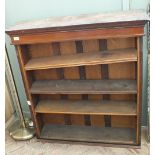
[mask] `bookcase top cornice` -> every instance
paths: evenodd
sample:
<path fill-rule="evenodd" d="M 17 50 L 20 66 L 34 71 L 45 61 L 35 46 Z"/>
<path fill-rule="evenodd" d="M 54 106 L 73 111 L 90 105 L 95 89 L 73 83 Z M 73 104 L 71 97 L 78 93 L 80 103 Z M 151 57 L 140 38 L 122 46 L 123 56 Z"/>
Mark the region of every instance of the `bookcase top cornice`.
<path fill-rule="evenodd" d="M 143 25 L 149 20 L 149 17 L 145 10 L 131 10 L 129 11 L 119 11 L 115 12 L 99 13 L 87 14 L 83 14 L 76 16 L 68 16 L 56 17 L 52 17 L 44 19 L 25 22 L 23 22 L 19 23 L 11 27 L 6 30 L 6 33 L 10 35 L 14 35 L 36 33 L 48 32 L 55 31 L 59 31 L 76 30 L 85 29 L 113 27 L 123 27 Z"/>

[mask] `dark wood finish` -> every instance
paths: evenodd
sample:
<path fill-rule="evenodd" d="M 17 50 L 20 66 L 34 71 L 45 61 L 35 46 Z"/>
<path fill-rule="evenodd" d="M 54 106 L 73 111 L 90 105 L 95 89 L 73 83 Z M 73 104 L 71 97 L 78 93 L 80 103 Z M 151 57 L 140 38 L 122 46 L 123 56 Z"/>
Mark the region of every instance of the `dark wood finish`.
<path fill-rule="evenodd" d="M 56 124 L 59 125 L 57 124 L 61 125 L 65 125 L 66 121 L 65 123 L 65 119 L 64 114 L 50 114 L 42 113 L 44 114 L 40 114 L 42 121 L 43 119 L 43 124 Z"/>
<path fill-rule="evenodd" d="M 132 102 L 122 101 L 116 101 L 92 100 L 52 100 L 40 100 L 38 104 L 35 109 L 35 112 L 40 113 L 44 113 L 63 114 L 83 114 L 87 115 L 91 114 L 96 115 L 129 115 L 134 116 L 137 114 L 136 107 L 136 103 Z"/>
<path fill-rule="evenodd" d="M 141 136 L 140 138 L 141 132 L 141 117 L 142 101 L 142 43 L 141 45 L 142 41 L 142 38 L 138 37 L 140 38 L 137 38 L 137 53 L 138 57 L 137 70 L 137 91 L 138 89 L 137 98 L 137 115 L 138 113 L 137 120 L 137 132 L 136 136 L 137 134 L 136 141 L 139 146 L 141 143 Z"/>
<path fill-rule="evenodd" d="M 83 53 L 83 43 L 80 39 L 79 41 L 75 41 L 76 45 L 76 52 L 77 54 L 82 53 Z M 79 71 L 79 75 L 81 80 L 85 80 L 86 78 L 86 74 L 85 67 L 84 66 L 80 66 L 78 67 Z M 91 125 L 90 116 L 88 115 L 83 115 L 84 125 Z M 87 100 L 88 99 L 88 95 L 86 94 L 82 95 L 81 96 L 82 101 L 83 100 Z M 81 116 L 80 114 L 79 116 Z"/>
<path fill-rule="evenodd" d="M 121 28 L 97 29 L 85 30 L 73 31 L 59 31 L 47 33 L 43 33 L 34 35 L 29 34 L 25 35 L 19 35 L 19 40 L 14 40 L 14 37 L 11 37 L 12 42 L 14 45 L 25 44 L 26 44 L 45 43 L 63 41 L 80 40 L 95 39 L 116 38 L 131 37 L 135 36 L 136 37 L 144 35 L 144 32 L 143 27 L 131 27 L 127 28 Z"/>
<path fill-rule="evenodd" d="M 136 129 L 136 124 L 137 120 L 136 122 L 137 117 L 135 116 L 136 117 L 132 116 L 129 116 L 125 115 L 127 116 L 123 116 L 119 115 L 121 116 L 115 115 L 116 116 L 112 115 L 111 116 L 111 127 L 121 127 L 132 128 Z"/>
<path fill-rule="evenodd" d="M 105 127 L 111 127 L 111 116 L 110 115 L 106 115 L 104 116 L 105 122 Z"/>
<path fill-rule="evenodd" d="M 49 143 L 54 143 L 65 144 L 80 145 L 95 146 L 107 147 L 120 148 L 136 149 L 141 149 L 141 146 L 139 145 L 133 144 L 135 143 L 131 144 L 126 144 L 122 143 L 122 144 L 106 143 L 89 142 L 88 141 L 86 142 L 77 141 L 67 140 L 56 140 L 41 138 L 40 138 L 35 139 L 39 142 L 46 143 L 44 142 Z"/>
<path fill-rule="evenodd" d="M 6 31 L 11 37 L 12 42 L 16 47 L 17 52 L 25 88 L 28 100 L 31 105 L 29 105 L 36 131 L 37 138 L 47 140 L 67 141 L 83 143 L 104 144 L 102 143 L 111 144 L 136 146 L 140 145 L 141 127 L 142 85 L 142 37 L 144 34 L 144 26 L 148 19 L 146 13 L 142 11 L 128 11 L 126 12 L 88 15 L 84 15 L 73 17 L 61 17 L 38 21 L 34 22 L 22 23 Z"/>
<path fill-rule="evenodd" d="M 145 25 L 146 21 L 142 20 L 143 21 L 137 21 L 117 22 L 106 23 L 90 24 L 77 25 L 71 26 L 67 26 L 55 27 L 51 28 L 53 27 L 41 28 L 30 29 L 22 30 L 6 30 L 6 33 L 11 36 L 15 35 L 32 34 L 43 33 L 47 33 L 55 31 L 66 31 L 77 30 L 86 29 L 84 30 L 93 29 L 108 28 L 113 27 L 111 28 L 116 27 L 135 27 L 135 24 L 138 28 L 138 26 L 142 27 L 141 26 Z"/>
<path fill-rule="evenodd" d="M 75 54 L 76 52 L 76 45 L 74 41 L 70 41 L 72 42 L 61 42 L 60 45 L 60 49 L 61 57 L 66 55 L 67 56 L 71 54 Z M 70 79 L 75 80 L 80 78 L 79 76 L 79 72 L 78 67 L 72 67 L 72 66 L 69 68 L 63 68 L 64 79 L 67 79 L 65 80 Z M 68 120 L 70 124 L 77 124 L 79 122 L 83 122 L 83 120 L 82 116 L 77 117 L 74 115 L 66 115 L 67 119 Z M 74 98 L 75 97 L 71 95 L 65 95 L 67 100 L 67 98 L 70 99 Z M 80 100 L 80 98 L 82 97 L 78 96 Z"/>
<path fill-rule="evenodd" d="M 36 81 L 33 83 L 31 88 L 30 91 L 33 94 L 137 94 L 136 81 L 134 80 L 43 80 L 41 81 Z"/>
<path fill-rule="evenodd" d="M 21 50 L 23 49 L 19 46 L 16 46 L 16 50 L 19 62 L 22 75 L 23 81 L 24 81 L 24 85 L 26 90 L 26 94 L 28 99 L 30 103 L 33 103 L 33 99 L 28 90 L 29 90 L 30 83 L 29 78 L 25 78 L 27 77 L 26 72 L 24 68 L 24 59 L 25 57 L 24 56 L 26 55 L 22 54 L 26 52 Z M 35 129 L 37 137 L 39 137 L 40 133 L 40 129 L 43 125 L 42 126 L 42 122 L 41 120 L 36 118 L 35 116 L 34 107 L 35 105 L 33 104 L 29 106 L 29 107 L 31 114 L 32 120 L 34 121 Z"/>
<path fill-rule="evenodd" d="M 135 73 L 136 67 L 135 69 L 136 62 L 132 62 L 128 63 L 129 62 L 123 64 L 121 63 L 113 64 L 109 64 L 108 67 L 109 79 L 136 79 L 136 75 Z M 135 38 L 134 37 L 132 38 L 126 38 L 118 39 L 112 38 L 114 39 L 108 39 L 107 42 L 107 48 L 108 50 L 130 48 L 136 48 L 135 42 Z M 110 124 L 114 127 L 135 127 L 135 124 L 134 126 L 132 125 L 136 123 L 131 117 L 127 116 L 126 117 L 122 116 L 116 117 L 118 116 L 111 116 L 110 122 L 108 123 Z M 119 95 L 114 95 L 112 94 L 108 97 L 112 100 L 136 100 L 136 96 L 129 94 L 123 95 L 125 94 Z M 132 123 L 133 122 L 135 123 Z"/>
<path fill-rule="evenodd" d="M 56 31 L 64 31 L 73 30 L 90 29 L 95 28 L 95 29 L 99 28 L 120 27 L 128 27 L 143 26 L 149 18 L 145 11 L 141 10 L 132 10 L 128 11 L 123 11 L 107 13 L 98 13 L 88 14 L 84 14 L 77 16 L 65 16 L 54 18 L 56 17 L 39 20 L 35 20 L 31 22 L 25 22 L 19 23 L 11 28 L 9 28 L 6 32 L 11 35 L 17 35 L 22 34 L 35 33 L 36 34 L 41 32 L 42 33 Z"/>
<path fill-rule="evenodd" d="M 135 142 L 135 131 L 134 129 L 124 128 L 110 128 L 108 127 L 104 128 L 85 126 L 69 126 L 51 125 L 45 125 L 43 129 L 42 128 L 41 138 L 49 139 L 62 140 L 82 141 L 89 142 L 109 143 L 115 143 L 122 144 L 120 143 L 127 144 L 134 144 Z"/>
<path fill-rule="evenodd" d="M 90 80 L 94 80 L 101 79 L 101 65 L 94 65 L 92 66 L 85 66 L 85 79 Z M 99 51 L 100 49 L 99 50 L 99 45 L 98 40 L 85 40 L 82 42 L 83 48 L 83 52 L 87 54 L 93 53 L 97 53 L 94 51 Z M 89 120 L 90 123 L 88 123 L 92 126 L 104 126 L 104 116 L 98 115 L 99 116 L 90 115 L 88 120 Z M 95 95 L 89 94 L 87 98 L 93 100 L 98 100 L 102 99 L 102 95 L 99 94 Z"/>
<path fill-rule="evenodd" d="M 50 57 L 44 57 L 32 59 L 31 58 L 25 66 L 25 69 L 28 70 L 46 69 L 51 68 L 71 67 L 74 66 L 93 65 L 102 64 L 107 64 L 123 62 L 128 62 L 137 61 L 136 49 L 120 49 L 122 50 L 117 50 L 101 52 L 94 52 L 88 53 L 74 54 Z"/>

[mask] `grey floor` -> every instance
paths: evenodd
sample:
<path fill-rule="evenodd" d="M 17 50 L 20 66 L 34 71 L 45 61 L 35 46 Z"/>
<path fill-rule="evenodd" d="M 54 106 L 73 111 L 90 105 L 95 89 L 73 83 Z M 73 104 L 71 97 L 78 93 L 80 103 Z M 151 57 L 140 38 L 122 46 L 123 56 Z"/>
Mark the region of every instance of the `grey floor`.
<path fill-rule="evenodd" d="M 6 131 L 6 155 L 149 155 L 149 145 L 146 140 L 146 131 L 144 128 L 142 131 L 142 144 L 141 149 L 121 148 L 104 147 L 98 146 L 77 145 L 73 144 L 68 144 L 50 143 L 40 142 L 35 138 L 32 139 L 27 141 L 14 141 L 14 140 L 10 138 L 8 131 Z"/>

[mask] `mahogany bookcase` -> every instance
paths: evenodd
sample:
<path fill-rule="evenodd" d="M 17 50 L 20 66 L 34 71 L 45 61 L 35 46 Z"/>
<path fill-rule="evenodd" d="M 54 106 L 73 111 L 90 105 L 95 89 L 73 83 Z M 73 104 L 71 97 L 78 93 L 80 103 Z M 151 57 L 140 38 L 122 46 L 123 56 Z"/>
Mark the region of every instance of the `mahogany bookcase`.
<path fill-rule="evenodd" d="M 5 32 L 11 37 L 12 44 L 15 45 L 22 75 L 27 96 L 28 103 L 34 123 L 37 138 L 41 140 L 50 140 L 66 142 L 73 142 L 105 144 L 135 146 L 140 146 L 141 136 L 141 117 L 142 95 L 142 38 L 144 34 L 144 26 L 148 19 L 147 14 L 140 10 L 136 11 L 129 11 L 109 13 L 103 13 L 75 16 L 71 16 L 52 18 L 17 24 Z"/>

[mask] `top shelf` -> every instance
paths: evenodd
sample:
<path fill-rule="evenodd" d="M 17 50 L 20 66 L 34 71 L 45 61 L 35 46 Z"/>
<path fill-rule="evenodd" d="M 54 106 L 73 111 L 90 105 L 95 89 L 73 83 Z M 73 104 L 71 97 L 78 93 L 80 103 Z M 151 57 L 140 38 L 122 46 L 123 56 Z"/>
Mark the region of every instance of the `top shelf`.
<path fill-rule="evenodd" d="M 107 64 L 124 62 L 128 62 L 137 61 L 137 52 L 135 48 L 129 48 L 127 49 L 123 49 L 106 51 L 98 52 L 94 52 L 86 53 L 88 52 L 83 53 L 67 55 L 56 56 L 50 57 L 38 58 L 30 59 L 26 65 L 25 64 L 25 69 L 28 70 L 33 70 L 46 69 L 55 68 L 68 67 L 79 66 L 88 65 Z"/>

